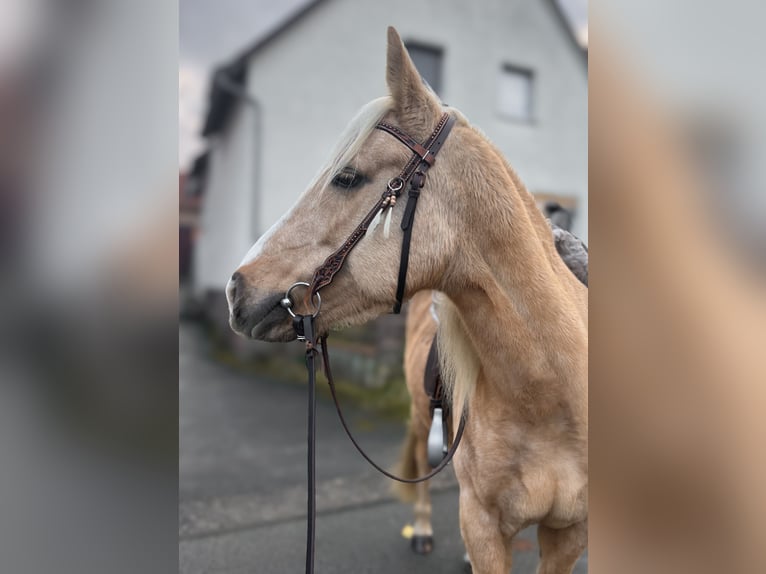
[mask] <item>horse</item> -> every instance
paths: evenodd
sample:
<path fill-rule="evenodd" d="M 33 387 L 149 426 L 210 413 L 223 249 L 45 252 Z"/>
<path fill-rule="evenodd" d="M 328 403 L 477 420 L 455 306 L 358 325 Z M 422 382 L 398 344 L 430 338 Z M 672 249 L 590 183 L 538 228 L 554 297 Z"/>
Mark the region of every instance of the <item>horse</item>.
<path fill-rule="evenodd" d="M 518 531 L 537 523 L 541 574 L 569 572 L 587 544 L 587 439 L 588 435 L 587 382 L 588 366 L 587 291 L 557 255 L 549 227 L 531 195 L 497 148 L 455 108 L 445 106 L 421 79 L 397 32 L 389 27 L 386 72 L 389 95 L 367 103 L 350 123 L 330 159 L 292 208 L 252 247 L 225 287 L 232 328 L 240 334 L 263 341 L 284 342 L 297 338 L 289 312 L 315 316 L 313 327 L 318 335 L 349 325 L 362 324 L 388 312 L 399 283 L 405 300 L 425 288 L 444 292 L 438 335 L 440 368 L 452 398 L 453 426 L 464 420 L 465 434 L 453 462 L 459 486 L 460 529 L 475 574 L 507 574 L 511 567 L 511 541 Z M 420 162 L 434 163 L 427 179 L 420 173 L 420 209 L 412 227 L 408 269 L 404 282 L 399 281 L 401 220 L 416 200 L 384 203 L 379 194 L 411 160 L 415 146 L 379 127 L 382 120 L 413 141 L 424 141 L 446 123 L 452 127 L 437 159 L 425 152 Z M 313 294 L 317 283 L 290 309 L 285 307 L 285 290 L 323 269 L 336 246 L 350 244 L 354 251 L 347 250 L 321 291 L 321 302 Z M 386 225 L 361 229 L 357 222 L 371 223 L 371 205 L 386 210 Z"/>
<path fill-rule="evenodd" d="M 407 389 L 410 396 L 410 416 L 396 471 L 398 475 L 411 479 L 425 475 L 431 468 L 428 461 L 427 444 L 431 421 L 430 397 L 425 390 L 425 382 L 429 353 L 436 336 L 439 323 L 439 302 L 443 295 L 438 292 L 426 290 L 415 293 L 408 305 L 405 330 L 404 372 Z M 394 493 L 404 502 L 413 503 L 414 519 L 410 546 L 414 553 L 429 554 L 434 547 L 429 480 L 415 484 L 395 482 L 393 486 Z M 588 285 L 588 253 L 585 244 L 551 217 L 549 221 L 557 251 L 566 265 L 584 285 Z M 566 211 L 558 205 L 546 204 L 544 213 L 548 216 Z M 561 218 L 559 222 L 566 225 L 571 223 L 571 218 Z"/>

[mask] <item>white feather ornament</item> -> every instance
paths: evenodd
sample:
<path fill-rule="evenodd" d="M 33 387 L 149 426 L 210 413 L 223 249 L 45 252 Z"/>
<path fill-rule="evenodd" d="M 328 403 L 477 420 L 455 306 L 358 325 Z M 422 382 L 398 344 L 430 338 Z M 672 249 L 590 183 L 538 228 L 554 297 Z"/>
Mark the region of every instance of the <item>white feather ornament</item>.
<path fill-rule="evenodd" d="M 388 239 L 390 235 L 390 227 L 393 209 L 392 207 L 388 207 L 384 225 L 384 239 Z"/>
<path fill-rule="evenodd" d="M 380 222 L 381 216 L 385 208 L 380 208 L 377 213 L 371 222 L 366 233 L 369 235 L 376 229 Z"/>

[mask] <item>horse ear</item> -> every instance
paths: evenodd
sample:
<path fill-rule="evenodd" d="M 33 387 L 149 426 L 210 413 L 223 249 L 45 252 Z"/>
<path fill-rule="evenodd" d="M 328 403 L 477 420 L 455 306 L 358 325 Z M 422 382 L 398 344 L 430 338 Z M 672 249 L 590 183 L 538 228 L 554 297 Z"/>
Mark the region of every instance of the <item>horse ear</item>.
<path fill-rule="evenodd" d="M 440 104 L 437 97 L 425 84 L 410 57 L 397 31 L 392 27 L 388 27 L 388 39 L 386 81 L 394 103 L 394 107 L 401 119 L 414 128 L 427 127 L 434 123 L 434 118 L 439 116 Z"/>

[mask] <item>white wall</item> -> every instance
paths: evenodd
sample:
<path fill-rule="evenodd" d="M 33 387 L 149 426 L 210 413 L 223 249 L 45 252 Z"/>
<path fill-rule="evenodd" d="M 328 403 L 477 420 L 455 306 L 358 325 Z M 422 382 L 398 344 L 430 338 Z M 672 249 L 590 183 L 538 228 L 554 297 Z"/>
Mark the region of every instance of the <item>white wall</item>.
<path fill-rule="evenodd" d="M 209 289 L 222 291 L 244 254 L 238 246 L 250 244 L 252 221 L 252 205 L 255 200 L 253 190 L 253 119 L 251 109 L 241 105 L 232 112 L 226 132 L 211 142 L 208 177 L 200 223 L 199 237 L 195 247 L 193 272 L 195 289 L 201 291 Z"/>
<path fill-rule="evenodd" d="M 385 78 L 386 27 L 393 24 L 405 41 L 414 40 L 444 48 L 442 98 L 462 111 L 498 145 L 530 190 L 577 196 L 580 207 L 574 232 L 587 240 L 587 71 L 548 2 L 527 0 L 467 2 L 460 0 L 389 0 L 326 0 L 262 49 L 251 60 L 248 76 L 248 89 L 259 101 L 263 111 L 260 189 L 256 225 L 245 235 L 240 230 L 250 213 L 245 202 L 238 205 L 237 223 L 219 217 L 216 222 L 237 228 L 215 248 L 228 250 L 217 255 L 236 264 L 256 239 L 293 204 L 325 160 L 339 134 L 356 111 L 367 101 L 386 93 Z M 496 76 L 505 63 L 532 68 L 535 72 L 535 122 L 530 125 L 515 123 L 496 114 Z M 228 159 L 232 175 L 246 171 L 233 163 L 253 160 L 239 155 Z M 234 267 L 221 268 L 222 274 L 211 281 L 205 272 L 201 280 L 221 285 Z M 216 200 L 206 197 L 206 207 Z"/>

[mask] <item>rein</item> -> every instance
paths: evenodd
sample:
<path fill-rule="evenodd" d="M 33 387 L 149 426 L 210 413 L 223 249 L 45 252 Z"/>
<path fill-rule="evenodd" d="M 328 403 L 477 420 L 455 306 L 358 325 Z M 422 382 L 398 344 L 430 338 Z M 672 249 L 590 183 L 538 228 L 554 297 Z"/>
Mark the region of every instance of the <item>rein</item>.
<path fill-rule="evenodd" d="M 341 425 L 354 446 L 364 459 L 386 477 L 404 483 L 418 483 L 431 479 L 450 463 L 462 439 L 466 418 L 463 413 L 452 444 L 440 463 L 424 476 L 412 479 L 399 477 L 385 470 L 369 457 L 355 439 L 347 424 L 338 399 L 331 369 L 327 344 L 327 335 L 316 337 L 315 320 L 320 311 L 321 303 L 320 289 L 330 284 L 343 266 L 348 255 L 365 235 L 373 222 L 388 210 L 388 218 L 403 189 L 409 183 L 408 200 L 401 222 L 403 239 L 395 300 L 392 313 L 399 313 L 403 302 L 409 258 L 409 253 L 414 217 L 418 199 L 425 182 L 427 171 L 435 164 L 436 156 L 446 140 L 455 122 L 455 117 L 446 112 L 440 119 L 436 127 L 424 144 L 419 143 L 397 127 L 381 121 L 375 127 L 390 134 L 412 150 L 413 156 L 397 176 L 389 180 L 381 197 L 341 246 L 326 258 L 324 262 L 316 269 L 310 283 L 298 282 L 291 286 L 280 303 L 293 318 L 293 326 L 299 340 L 305 341 L 308 378 L 308 472 L 306 574 L 314 574 L 316 508 L 315 465 L 316 425 L 316 357 L 320 346 L 326 377 Z M 298 286 L 308 287 L 304 303 L 315 310 L 310 315 L 298 315 L 292 309 L 293 304 L 290 294 Z"/>
<path fill-rule="evenodd" d="M 354 446 L 364 459 L 380 473 L 393 480 L 400 482 L 413 484 L 423 482 L 432 478 L 444 469 L 451 461 L 461 440 L 465 425 L 465 416 L 461 417 L 459 425 L 454 438 L 453 443 L 447 453 L 438 465 L 427 474 L 418 478 L 410 479 L 399 477 L 385 470 L 371 459 L 361 447 L 355 439 L 346 422 L 336 394 L 335 386 L 330 366 L 325 336 L 320 339 L 325 372 L 330 390 L 342 427 Z"/>

